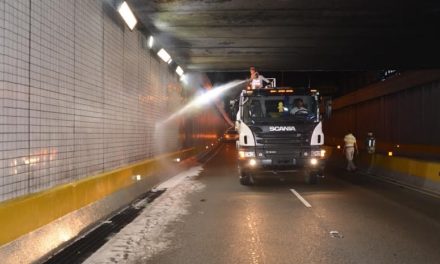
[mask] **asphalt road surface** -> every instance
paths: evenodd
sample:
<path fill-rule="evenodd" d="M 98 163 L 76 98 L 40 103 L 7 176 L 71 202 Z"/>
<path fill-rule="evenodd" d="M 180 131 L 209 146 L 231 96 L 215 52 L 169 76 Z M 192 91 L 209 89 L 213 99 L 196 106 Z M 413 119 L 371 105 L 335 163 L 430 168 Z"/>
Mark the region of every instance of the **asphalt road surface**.
<path fill-rule="evenodd" d="M 145 261 L 138 259 L 136 263 L 233 263 L 424 263 L 440 263 L 440 199 L 432 197 L 336 169 L 326 172 L 326 178 L 318 185 L 306 185 L 301 177 L 281 181 L 277 179 L 264 180 L 251 187 L 241 186 L 238 180 L 235 144 L 225 144 L 216 156 L 204 165 L 204 171 L 195 179 L 206 187 L 187 196 L 188 213 L 178 221 L 167 227 L 167 232 L 173 234 L 171 246 Z"/>

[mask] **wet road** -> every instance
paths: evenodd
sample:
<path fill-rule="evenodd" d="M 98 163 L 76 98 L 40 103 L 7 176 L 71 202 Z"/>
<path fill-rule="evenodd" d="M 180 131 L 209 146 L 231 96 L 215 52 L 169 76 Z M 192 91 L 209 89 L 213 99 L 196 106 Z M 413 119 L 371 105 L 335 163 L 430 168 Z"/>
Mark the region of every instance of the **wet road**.
<path fill-rule="evenodd" d="M 237 179 L 235 146 L 229 143 L 211 160 L 205 165 L 205 169 L 198 179 L 207 186 L 203 191 L 190 195 L 189 200 L 191 204 L 188 215 L 171 227 L 175 235 L 171 248 L 154 257 L 149 263 L 440 263 L 440 201 L 408 190 L 362 179 L 350 179 L 353 175 L 331 173 L 321 185 L 311 186 L 302 183 L 301 179 L 285 182 L 271 181 L 252 187 L 240 186 Z M 307 208 L 289 189 L 294 189 L 313 207 Z M 339 231 L 331 236 L 330 231 Z"/>
<path fill-rule="evenodd" d="M 257 186 L 247 187 L 239 185 L 237 173 L 235 144 L 226 144 L 220 150 L 217 155 L 204 165 L 201 174 L 192 182 L 202 185 L 197 191 L 191 192 L 183 198 L 161 197 L 168 200 L 159 210 L 173 206 L 174 201 L 181 203 L 176 207 L 185 207 L 186 213 L 176 221 L 170 221 L 163 231 L 155 233 L 170 238 L 170 243 L 159 242 L 167 245 L 155 253 L 154 247 L 145 246 L 141 249 L 129 249 L 143 255 L 142 250 L 148 253 L 148 258 L 135 258 L 126 262 L 133 263 L 249 263 L 253 264 L 262 263 L 440 263 L 440 199 L 434 198 L 388 184 L 377 182 L 335 169 L 327 173 L 327 177 L 320 185 L 306 185 L 301 178 L 282 182 L 278 180 L 262 181 Z M 305 204 L 293 193 L 292 189 L 305 199 Z M 145 237 L 150 240 L 149 235 L 147 230 Z M 307 201 L 311 207 L 306 207 Z"/>

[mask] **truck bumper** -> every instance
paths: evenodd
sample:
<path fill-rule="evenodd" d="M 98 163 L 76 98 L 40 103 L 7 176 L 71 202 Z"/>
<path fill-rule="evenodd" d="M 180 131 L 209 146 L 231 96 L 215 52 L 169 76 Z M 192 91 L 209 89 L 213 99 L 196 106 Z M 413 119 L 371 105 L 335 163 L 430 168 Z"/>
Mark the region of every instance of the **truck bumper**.
<path fill-rule="evenodd" d="M 269 159 L 255 159 L 240 159 L 238 162 L 239 168 L 241 172 L 253 173 L 254 174 L 259 173 L 272 172 L 281 173 L 304 172 L 314 172 L 322 176 L 325 165 L 325 159 L 315 158 L 316 164 L 311 158 L 295 159 L 275 162 Z"/>

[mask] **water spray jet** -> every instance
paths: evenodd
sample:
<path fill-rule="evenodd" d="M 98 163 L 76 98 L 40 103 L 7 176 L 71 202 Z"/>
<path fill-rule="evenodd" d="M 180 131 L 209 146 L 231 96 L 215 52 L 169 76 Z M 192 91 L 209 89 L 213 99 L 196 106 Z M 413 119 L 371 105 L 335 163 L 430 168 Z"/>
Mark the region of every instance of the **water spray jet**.
<path fill-rule="evenodd" d="M 188 113 L 192 112 L 201 108 L 212 102 L 217 99 L 228 91 L 234 88 L 238 87 L 246 82 L 246 80 L 237 80 L 231 82 L 213 87 L 212 89 L 201 94 L 197 96 L 187 104 L 183 108 L 176 112 L 170 115 L 163 123 L 166 123 L 178 117 Z"/>

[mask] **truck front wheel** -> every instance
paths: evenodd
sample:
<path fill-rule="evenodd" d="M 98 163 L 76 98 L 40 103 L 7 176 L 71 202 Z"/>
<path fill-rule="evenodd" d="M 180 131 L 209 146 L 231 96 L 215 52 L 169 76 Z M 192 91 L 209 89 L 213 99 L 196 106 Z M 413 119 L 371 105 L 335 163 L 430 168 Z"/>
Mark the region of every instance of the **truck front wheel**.
<path fill-rule="evenodd" d="M 306 175 L 306 183 L 311 184 L 311 185 L 318 184 L 319 182 L 319 177 L 318 173 L 315 172 L 311 172 Z"/>
<path fill-rule="evenodd" d="M 254 180 L 251 174 L 250 173 L 242 172 L 240 174 L 240 179 L 239 177 L 240 183 L 240 184 L 246 186 L 250 186 L 254 184 Z"/>

